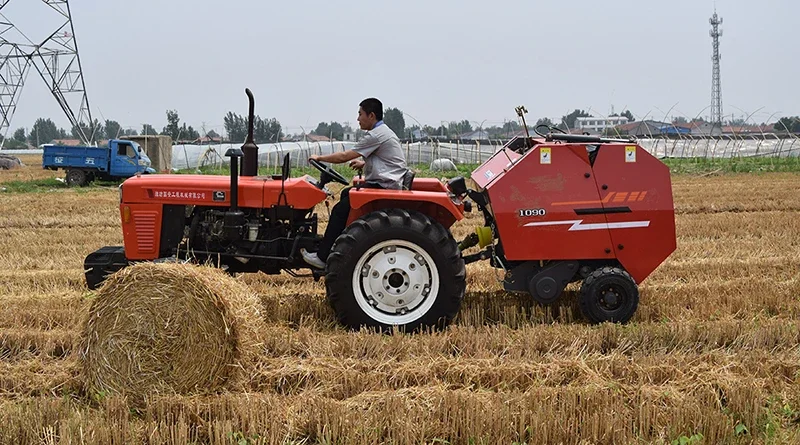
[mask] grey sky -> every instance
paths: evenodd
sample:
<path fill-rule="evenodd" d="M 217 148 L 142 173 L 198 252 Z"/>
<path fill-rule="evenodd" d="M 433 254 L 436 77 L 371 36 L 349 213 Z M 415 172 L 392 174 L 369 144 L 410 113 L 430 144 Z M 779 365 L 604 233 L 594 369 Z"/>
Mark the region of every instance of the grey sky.
<path fill-rule="evenodd" d="M 573 0 L 569 1 L 499 0 L 413 0 L 386 2 L 303 0 L 288 1 L 194 0 L 72 0 L 71 5 L 93 116 L 117 120 L 124 126 L 139 129 L 145 121 L 160 129 L 166 124 L 165 109 L 177 109 L 182 120 L 199 130 L 202 124 L 221 132 L 225 112 L 246 113 L 245 86 L 256 94 L 256 112 L 264 117 L 276 117 L 289 132 L 310 131 L 321 120 L 355 123 L 358 101 L 371 95 L 410 114 L 424 124 L 437 125 L 442 121 L 469 119 L 487 126 L 515 118 L 513 107 L 524 103 L 532 118 L 561 116 L 575 108 L 590 109 L 595 116 L 629 108 L 639 119 L 646 114 L 659 119 L 677 102 L 672 114 L 694 116 L 710 103 L 711 45 L 708 20 L 714 9 L 712 0 Z M 796 26 L 800 3 L 794 0 L 718 0 L 716 9 L 724 18 L 722 48 L 723 111 L 727 115 L 764 109 L 752 119 L 761 123 L 776 111 L 778 116 L 800 114 L 798 38 Z M 30 127 L 38 116 L 50 117 L 67 129 L 67 121 L 37 74 L 29 75 L 11 128 Z M 55 29 L 56 17 L 42 2 L 31 0 L 12 0 L 2 12 L 35 41 Z"/>

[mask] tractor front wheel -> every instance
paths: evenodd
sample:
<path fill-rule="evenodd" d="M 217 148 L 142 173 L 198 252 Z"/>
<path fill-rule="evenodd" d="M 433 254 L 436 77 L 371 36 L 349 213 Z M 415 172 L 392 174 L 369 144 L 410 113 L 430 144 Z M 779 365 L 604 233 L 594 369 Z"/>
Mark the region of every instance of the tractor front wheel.
<path fill-rule="evenodd" d="M 593 323 L 611 322 L 626 323 L 632 318 L 638 306 L 639 298 L 639 292 L 636 284 L 630 275 L 625 271 L 616 267 L 603 267 L 593 271 L 584 281 L 580 290 L 579 303 L 582 314 Z"/>
<path fill-rule="evenodd" d="M 443 327 L 456 316 L 465 292 L 465 265 L 452 235 L 440 224 L 422 213 L 400 209 L 389 209 L 370 213 L 351 224 L 337 240 L 327 261 L 326 287 L 329 301 L 339 321 L 354 330 L 363 326 L 386 331 L 396 327 L 406 331 Z"/>

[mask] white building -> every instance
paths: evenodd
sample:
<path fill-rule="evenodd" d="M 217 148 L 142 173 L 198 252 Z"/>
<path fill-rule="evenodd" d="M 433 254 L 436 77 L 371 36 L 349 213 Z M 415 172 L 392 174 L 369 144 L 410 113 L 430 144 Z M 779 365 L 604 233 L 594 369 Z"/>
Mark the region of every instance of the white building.
<path fill-rule="evenodd" d="M 616 127 L 616 126 L 625 124 L 629 122 L 628 118 L 623 116 L 615 116 L 613 117 L 580 117 L 576 119 L 575 129 L 591 133 L 602 133 L 607 128 Z"/>

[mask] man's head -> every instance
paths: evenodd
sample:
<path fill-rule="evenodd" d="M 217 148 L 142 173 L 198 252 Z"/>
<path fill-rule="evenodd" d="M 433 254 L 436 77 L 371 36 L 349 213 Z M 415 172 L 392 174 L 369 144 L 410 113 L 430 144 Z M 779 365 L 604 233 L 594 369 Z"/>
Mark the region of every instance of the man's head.
<path fill-rule="evenodd" d="M 383 109 L 382 104 L 377 98 L 369 98 L 362 101 L 359 105 L 358 118 L 358 122 L 362 130 L 372 130 L 377 122 L 383 120 Z"/>

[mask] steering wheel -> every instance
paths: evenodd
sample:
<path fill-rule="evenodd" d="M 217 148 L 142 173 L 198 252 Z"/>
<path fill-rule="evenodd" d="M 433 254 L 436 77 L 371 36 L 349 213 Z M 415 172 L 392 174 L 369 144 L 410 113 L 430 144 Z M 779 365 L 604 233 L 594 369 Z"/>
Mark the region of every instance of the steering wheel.
<path fill-rule="evenodd" d="M 343 185 L 349 185 L 349 181 L 343 176 L 338 172 L 334 170 L 331 166 L 314 159 L 309 159 L 309 164 L 321 172 L 320 180 L 323 184 L 329 182 L 330 178 L 331 179 Z"/>

